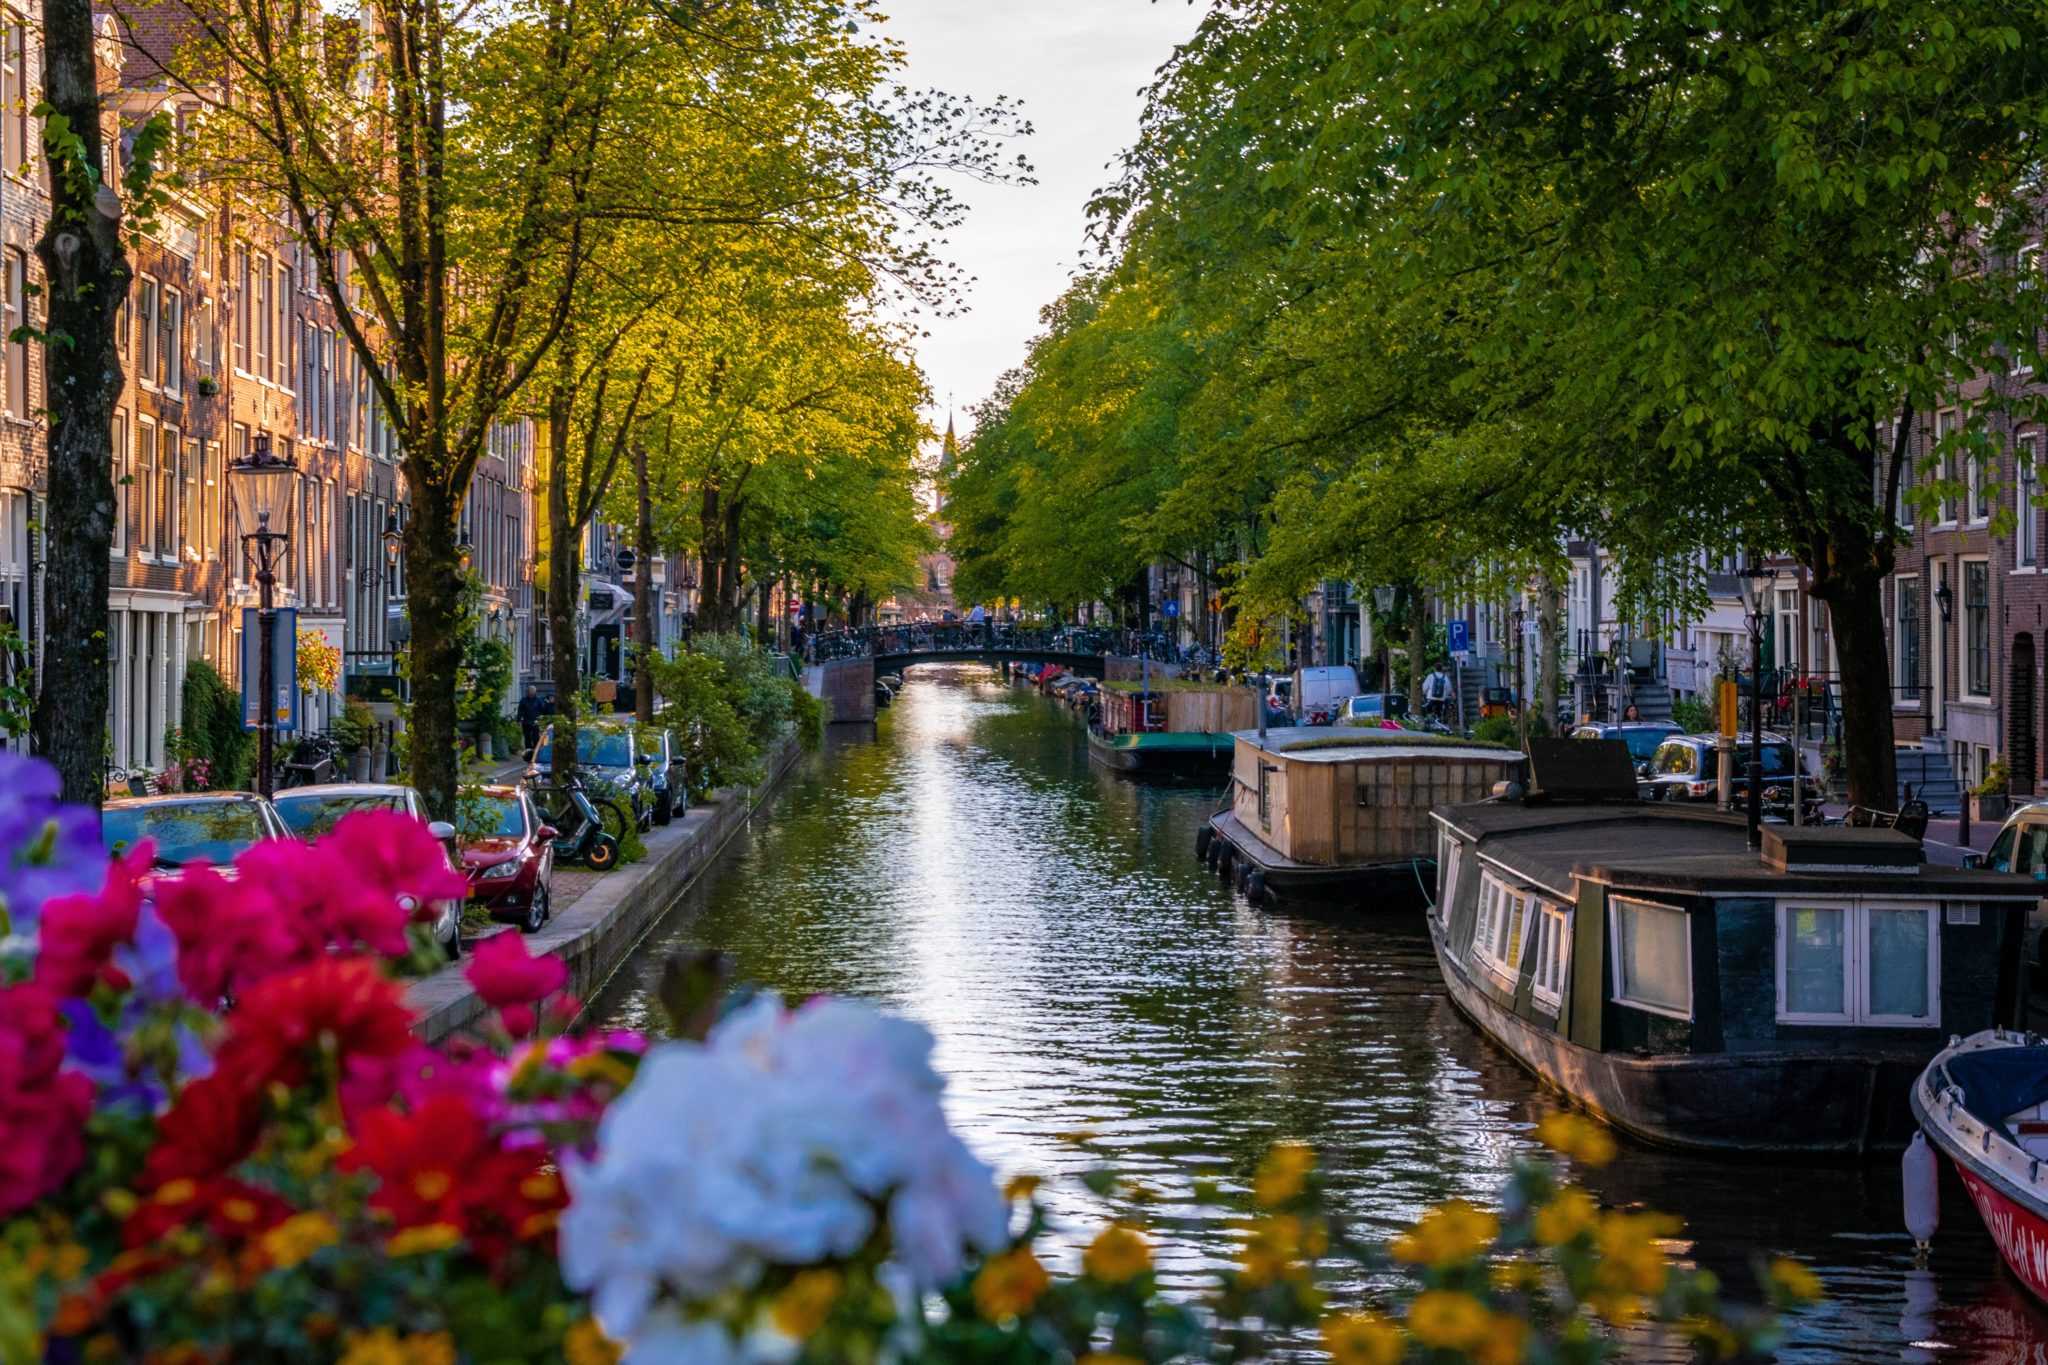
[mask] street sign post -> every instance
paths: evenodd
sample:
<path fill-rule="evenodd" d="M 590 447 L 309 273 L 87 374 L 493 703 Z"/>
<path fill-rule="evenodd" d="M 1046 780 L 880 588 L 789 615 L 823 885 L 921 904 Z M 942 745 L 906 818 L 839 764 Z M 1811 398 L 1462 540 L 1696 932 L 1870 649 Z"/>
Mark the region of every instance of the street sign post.
<path fill-rule="evenodd" d="M 1470 630 L 1469 621 L 1462 619 L 1453 619 L 1446 622 L 1447 641 L 1448 649 L 1452 657 L 1461 664 L 1468 659 L 1470 651 Z"/>
<path fill-rule="evenodd" d="M 1177 618 L 1180 613 L 1180 602 L 1176 599 L 1168 599 L 1161 603 L 1161 614 L 1168 619 Z"/>
<path fill-rule="evenodd" d="M 299 691 L 296 678 L 297 612 L 296 608 L 277 608 L 272 664 L 275 689 L 275 729 L 294 732 L 299 726 Z M 261 710 L 259 692 L 261 632 L 258 607 L 243 608 L 240 662 L 243 724 L 245 729 L 257 729 Z"/>

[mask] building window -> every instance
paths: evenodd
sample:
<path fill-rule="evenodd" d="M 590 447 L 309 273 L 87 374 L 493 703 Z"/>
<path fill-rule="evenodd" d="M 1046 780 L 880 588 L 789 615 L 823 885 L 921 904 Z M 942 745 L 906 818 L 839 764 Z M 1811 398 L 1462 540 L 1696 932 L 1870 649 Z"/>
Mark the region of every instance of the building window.
<path fill-rule="evenodd" d="M 182 294 L 167 287 L 161 293 L 158 380 L 162 389 L 173 396 L 182 394 L 184 323 Z"/>
<path fill-rule="evenodd" d="M 1689 915 L 1685 911 L 1654 903 L 1615 896 L 1610 901 L 1614 950 L 1614 996 L 1617 1002 L 1656 1013 L 1689 1019 L 1692 1011 L 1691 959 Z"/>
<path fill-rule="evenodd" d="M 1532 997 L 1537 1004 L 1554 1012 L 1561 1008 L 1563 988 L 1570 951 L 1570 912 L 1560 906 L 1547 902 L 1538 902 L 1540 913 L 1535 922 L 1534 966 L 1532 976 Z"/>
<path fill-rule="evenodd" d="M 144 556 L 156 553 L 155 531 L 157 520 L 155 501 L 157 490 L 157 432 L 154 420 L 146 416 L 137 415 L 135 458 L 132 474 L 135 493 L 137 529 L 137 548 Z"/>
<path fill-rule="evenodd" d="M 1950 446 L 1956 427 L 1956 414 L 1952 411 L 1937 413 L 1935 431 L 1937 456 L 1936 475 L 1942 486 L 1938 507 L 1937 524 L 1954 524 L 1957 518 L 1957 506 L 1954 489 L 1955 475 L 1955 453 Z"/>
<path fill-rule="evenodd" d="M 135 291 L 138 313 L 139 349 L 137 365 L 139 380 L 145 388 L 154 388 L 158 381 L 160 346 L 159 319 L 159 287 L 155 279 L 142 275 L 136 280 Z"/>
<path fill-rule="evenodd" d="M 232 353 L 234 366 L 238 371 L 247 372 L 249 366 L 250 274 L 249 254 L 245 248 L 237 246 L 233 280 L 235 286 L 235 301 L 232 321 L 233 331 Z"/>
<path fill-rule="evenodd" d="M 127 526 L 132 504 L 132 488 L 129 474 L 128 419 L 125 411 L 116 409 L 111 422 L 112 472 L 114 487 L 114 519 L 111 550 L 115 556 L 125 555 L 127 544 Z"/>
<path fill-rule="evenodd" d="M 2017 564 L 2021 567 L 2037 567 L 2039 558 L 2039 524 L 2040 510 L 2037 505 L 2039 433 L 2029 433 L 2019 437 L 2017 442 L 2016 517 L 2015 544 Z"/>
<path fill-rule="evenodd" d="M 1962 572 L 1966 693 L 1972 697 L 1989 698 L 1991 685 L 1991 646 L 1989 614 L 1989 584 L 1988 561 L 1979 559 L 1962 561 Z"/>
<path fill-rule="evenodd" d="M 1527 914 L 1531 899 L 1527 892 L 1511 886 L 1489 872 L 1482 874 L 1472 953 L 1475 962 L 1507 990 L 1514 990 L 1520 969 Z"/>
<path fill-rule="evenodd" d="M 158 471 L 159 489 L 156 505 L 157 525 L 156 538 L 158 553 L 167 558 L 176 559 L 179 555 L 180 537 L 179 514 L 182 501 L 179 470 L 181 454 L 180 434 L 176 428 L 166 425 L 160 429 Z"/>
<path fill-rule="evenodd" d="M 6 254 L 4 277 L 4 306 L 6 333 L 6 393 L 8 414 L 25 421 L 32 417 L 29 406 L 29 344 L 26 335 L 27 260 L 25 251 L 10 248 Z"/>
<path fill-rule="evenodd" d="M 1778 906 L 1778 1022 L 1932 1027 L 1938 1024 L 1939 941 L 1935 907 L 1878 905 L 1848 901 Z"/>
<path fill-rule="evenodd" d="M 253 259 L 250 266 L 252 321 L 255 325 L 254 339 L 253 372 L 260 378 L 268 380 L 272 377 L 271 360 L 275 338 L 273 334 L 273 320 L 270 307 L 270 273 L 267 261 L 259 257 Z"/>
<path fill-rule="evenodd" d="M 273 297 L 273 304 L 276 316 L 275 333 L 277 345 L 273 378 L 280 387 L 288 386 L 291 380 L 291 369 L 289 353 L 289 340 L 291 332 L 291 292 L 288 267 L 281 261 L 275 266 Z"/>
<path fill-rule="evenodd" d="M 210 547 L 210 540 L 204 506 L 206 489 L 205 450 L 207 442 L 189 437 L 185 443 L 180 469 L 182 497 L 181 525 L 185 542 L 202 560 Z"/>
<path fill-rule="evenodd" d="M 28 70 L 26 37 L 27 27 L 22 18 L 10 12 L 0 19 L 0 41 L 5 45 L 0 50 L 0 104 L 4 104 L 4 151 L 7 174 L 22 176 L 28 173 L 27 163 L 30 156 Z"/>

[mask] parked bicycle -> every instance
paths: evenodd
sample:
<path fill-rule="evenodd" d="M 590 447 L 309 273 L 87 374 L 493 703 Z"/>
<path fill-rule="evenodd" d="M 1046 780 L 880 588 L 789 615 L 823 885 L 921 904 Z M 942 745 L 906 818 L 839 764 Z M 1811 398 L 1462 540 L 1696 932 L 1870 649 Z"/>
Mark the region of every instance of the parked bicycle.
<path fill-rule="evenodd" d="M 613 803 L 593 801 L 579 779 L 573 777 L 566 786 L 543 782 L 539 768 L 528 768 L 524 781 L 535 809 L 543 822 L 555 830 L 554 849 L 557 859 L 581 863 L 595 871 L 605 871 L 618 864 L 621 840 L 607 829 L 603 807 Z"/>

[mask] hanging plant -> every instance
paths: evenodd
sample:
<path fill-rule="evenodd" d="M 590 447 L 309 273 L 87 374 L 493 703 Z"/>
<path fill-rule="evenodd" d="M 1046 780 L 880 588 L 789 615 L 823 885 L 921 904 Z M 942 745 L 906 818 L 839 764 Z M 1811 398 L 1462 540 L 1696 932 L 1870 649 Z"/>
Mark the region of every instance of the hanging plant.
<path fill-rule="evenodd" d="M 301 629 L 297 637 L 297 668 L 301 690 L 311 693 L 332 692 L 338 690 L 340 683 L 341 654 L 338 648 L 328 642 L 320 632 Z"/>

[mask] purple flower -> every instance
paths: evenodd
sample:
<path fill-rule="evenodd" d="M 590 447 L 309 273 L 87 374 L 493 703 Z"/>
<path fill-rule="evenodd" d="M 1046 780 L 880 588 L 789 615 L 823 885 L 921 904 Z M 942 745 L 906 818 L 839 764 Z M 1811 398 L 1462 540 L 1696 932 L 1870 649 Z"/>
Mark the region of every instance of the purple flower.
<path fill-rule="evenodd" d="M 32 950 L 42 906 L 53 897 L 77 893 L 95 893 L 103 887 L 109 860 L 100 837 L 98 817 L 88 808 L 60 803 L 61 782 L 55 768 L 44 760 L 0 750 L 0 954 Z"/>

